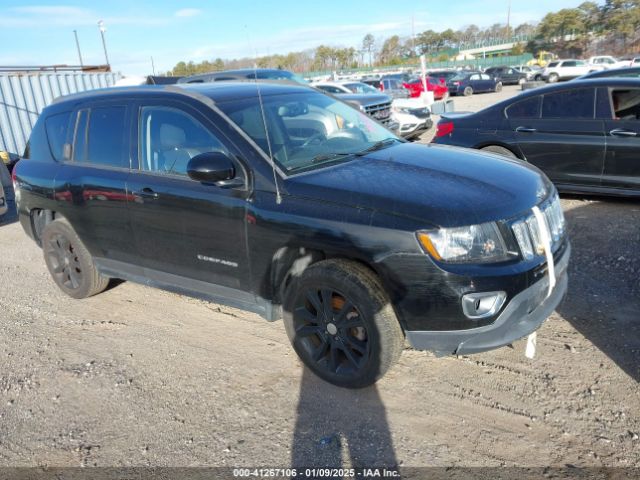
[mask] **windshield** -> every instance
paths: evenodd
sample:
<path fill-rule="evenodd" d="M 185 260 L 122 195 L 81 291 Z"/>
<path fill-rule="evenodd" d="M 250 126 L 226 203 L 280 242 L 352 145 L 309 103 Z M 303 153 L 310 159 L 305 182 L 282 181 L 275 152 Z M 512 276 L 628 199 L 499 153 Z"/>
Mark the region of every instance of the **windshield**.
<path fill-rule="evenodd" d="M 330 96 L 310 91 L 311 92 L 266 96 L 262 97 L 268 133 L 268 142 L 260 106 L 257 97 L 220 103 L 218 105 L 240 129 L 244 131 L 262 150 L 268 157 L 270 144 L 275 161 L 284 172 L 294 173 L 352 159 L 357 154 L 376 145 L 382 147 L 387 145 L 378 143 L 388 139 L 400 141 L 395 135 L 368 116 Z"/>
<path fill-rule="evenodd" d="M 355 83 L 345 84 L 343 85 L 352 92 L 358 94 L 369 94 L 374 93 L 376 94 L 381 93 L 377 89 L 367 84 L 358 82 L 359 83 Z"/>

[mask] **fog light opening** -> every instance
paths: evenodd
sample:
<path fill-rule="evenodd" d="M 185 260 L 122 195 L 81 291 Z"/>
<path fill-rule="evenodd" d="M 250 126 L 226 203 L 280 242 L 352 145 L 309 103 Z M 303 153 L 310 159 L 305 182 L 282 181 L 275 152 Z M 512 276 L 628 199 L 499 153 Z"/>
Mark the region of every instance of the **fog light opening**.
<path fill-rule="evenodd" d="M 462 306 L 465 316 L 471 319 L 480 319 L 489 317 L 495 315 L 502 307 L 506 299 L 506 292 L 502 291 L 498 291 L 494 292 L 483 292 L 466 294 L 462 298 Z"/>

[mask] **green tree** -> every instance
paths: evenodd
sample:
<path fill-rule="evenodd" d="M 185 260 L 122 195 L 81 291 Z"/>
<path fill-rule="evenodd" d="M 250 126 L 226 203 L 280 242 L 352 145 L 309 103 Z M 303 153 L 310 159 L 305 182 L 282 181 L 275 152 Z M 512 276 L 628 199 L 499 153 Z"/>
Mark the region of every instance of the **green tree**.
<path fill-rule="evenodd" d="M 440 39 L 440 34 L 432 30 L 428 30 L 421 33 L 417 36 L 417 47 L 422 54 L 428 54 L 432 52 L 438 48 Z"/>
<path fill-rule="evenodd" d="M 385 40 L 380 51 L 380 62 L 383 64 L 389 64 L 400 59 L 402 49 L 400 39 L 398 35 L 393 35 Z"/>
<path fill-rule="evenodd" d="M 372 66 L 373 64 L 373 55 L 372 57 L 373 50 L 375 43 L 375 39 L 373 35 L 369 33 L 368 32 L 363 39 L 362 43 L 362 47 L 364 51 L 368 52 L 369 60 L 369 65 Z"/>
<path fill-rule="evenodd" d="M 640 0 L 606 0 L 602 12 L 605 28 L 623 39 L 625 46 L 629 37 L 633 35 L 637 35 L 640 30 Z"/>

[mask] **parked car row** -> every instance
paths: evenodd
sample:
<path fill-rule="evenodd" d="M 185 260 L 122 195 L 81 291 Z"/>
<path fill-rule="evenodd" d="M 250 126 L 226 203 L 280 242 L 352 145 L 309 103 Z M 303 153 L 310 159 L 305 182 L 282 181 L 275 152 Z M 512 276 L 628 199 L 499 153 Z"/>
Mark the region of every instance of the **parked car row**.
<path fill-rule="evenodd" d="M 372 115 L 375 119 L 385 123 L 392 122 L 397 125 L 394 129 L 405 138 L 410 139 L 417 137 L 432 127 L 431 113 L 427 107 L 419 102 L 407 102 L 408 94 L 402 90 L 381 92 L 372 86 L 362 82 L 354 82 L 349 80 L 338 82 L 319 82 L 312 84 L 315 88 L 336 96 L 342 100 L 354 104 L 364 112 Z M 379 109 L 380 104 L 383 108 Z"/>

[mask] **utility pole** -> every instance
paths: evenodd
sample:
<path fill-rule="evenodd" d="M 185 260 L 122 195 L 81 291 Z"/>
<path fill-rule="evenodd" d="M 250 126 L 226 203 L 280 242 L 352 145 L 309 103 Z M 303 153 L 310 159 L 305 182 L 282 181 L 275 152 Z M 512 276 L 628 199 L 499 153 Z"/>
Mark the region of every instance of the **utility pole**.
<path fill-rule="evenodd" d="M 415 16 L 416 15 L 412 14 L 412 56 L 415 55 L 416 51 L 415 42 Z"/>
<path fill-rule="evenodd" d="M 76 45 L 79 58 L 79 60 L 81 68 L 83 68 L 83 62 L 81 54 L 80 46 L 78 38 L 77 32 L 78 31 L 74 30 L 73 31 L 75 38 Z"/>
<path fill-rule="evenodd" d="M 106 26 L 105 28 L 104 23 L 101 19 L 98 23 L 99 28 L 101 35 L 102 42 L 107 66 L 109 68 L 109 72 L 111 70 L 107 52 L 107 50 L 105 38 Z"/>
<path fill-rule="evenodd" d="M 508 6 L 507 23 L 506 30 L 507 36 L 509 36 L 510 28 L 510 18 L 511 4 L 511 0 L 508 1 Z"/>
<path fill-rule="evenodd" d="M 150 59 L 151 59 L 152 71 L 152 72 L 154 76 L 156 75 L 154 61 L 153 56 L 151 56 Z"/>

